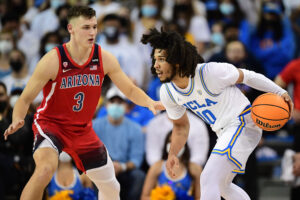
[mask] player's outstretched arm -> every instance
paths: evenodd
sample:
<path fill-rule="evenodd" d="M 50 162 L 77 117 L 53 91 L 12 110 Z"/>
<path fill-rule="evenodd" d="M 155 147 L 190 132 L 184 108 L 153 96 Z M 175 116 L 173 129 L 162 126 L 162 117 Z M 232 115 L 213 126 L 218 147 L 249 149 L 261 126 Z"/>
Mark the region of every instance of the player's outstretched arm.
<path fill-rule="evenodd" d="M 104 50 L 102 50 L 102 54 L 103 62 L 104 73 L 108 75 L 114 84 L 134 103 L 144 107 L 148 107 L 154 114 L 156 114 L 156 110 L 162 110 L 164 109 L 163 105 L 159 102 L 153 100 L 148 96 L 147 96 L 143 90 L 137 87 L 121 69 L 119 64 L 116 58 L 110 53 Z"/>
<path fill-rule="evenodd" d="M 286 90 L 285 90 L 269 79 L 263 75 L 255 72 L 244 69 L 238 69 L 239 73 L 239 77 L 236 83 L 237 84 L 242 83 L 247 85 L 253 88 L 264 92 L 268 92 L 277 94 L 283 97 L 284 99 L 288 104 L 290 108 L 291 113 L 293 112 L 294 106 L 291 98 L 288 94 Z"/>
<path fill-rule="evenodd" d="M 9 126 L 4 133 L 5 141 L 9 135 L 14 133 L 24 125 L 24 119 L 27 113 L 29 107 L 31 103 L 42 89 L 49 80 L 55 80 L 58 70 L 59 64 L 57 55 L 56 50 L 52 50 L 41 59 L 37 65 L 35 70 L 32 76 L 28 82 L 20 97 L 16 103 L 13 109 L 12 123 Z"/>
<path fill-rule="evenodd" d="M 171 140 L 171 144 L 167 162 L 166 163 L 166 168 L 169 175 L 173 178 L 177 176 L 177 172 L 179 168 L 179 160 L 177 156 L 177 155 L 182 148 L 183 148 L 186 143 L 189 134 L 189 130 L 190 124 L 189 126 L 189 121 L 186 111 L 183 116 L 177 120 L 173 120 L 173 127 Z"/>

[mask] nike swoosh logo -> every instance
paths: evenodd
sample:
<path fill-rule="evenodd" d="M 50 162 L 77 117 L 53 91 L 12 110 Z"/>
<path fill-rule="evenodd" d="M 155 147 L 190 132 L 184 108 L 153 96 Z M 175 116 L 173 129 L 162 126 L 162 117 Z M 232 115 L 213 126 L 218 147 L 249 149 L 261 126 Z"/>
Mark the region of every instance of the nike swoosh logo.
<path fill-rule="evenodd" d="M 64 74 L 66 72 L 70 70 L 72 69 L 69 69 L 63 70 L 65 69 L 62 70 Z"/>

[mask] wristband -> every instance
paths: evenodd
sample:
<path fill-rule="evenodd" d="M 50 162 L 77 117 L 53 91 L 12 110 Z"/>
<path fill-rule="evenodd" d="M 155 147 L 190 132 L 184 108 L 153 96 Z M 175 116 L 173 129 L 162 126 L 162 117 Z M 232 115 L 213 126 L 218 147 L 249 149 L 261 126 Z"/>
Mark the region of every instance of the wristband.
<path fill-rule="evenodd" d="M 127 170 L 127 166 L 126 163 L 120 163 L 122 171 L 126 171 Z"/>

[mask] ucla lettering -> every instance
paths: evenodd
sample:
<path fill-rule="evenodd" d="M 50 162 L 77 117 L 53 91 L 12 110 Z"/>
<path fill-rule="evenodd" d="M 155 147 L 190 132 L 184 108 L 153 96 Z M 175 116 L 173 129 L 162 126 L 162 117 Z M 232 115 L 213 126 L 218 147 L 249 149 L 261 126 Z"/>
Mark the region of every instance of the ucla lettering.
<path fill-rule="evenodd" d="M 99 75 L 91 74 L 81 74 L 72 76 L 64 77 L 63 76 L 62 81 L 60 87 L 60 89 L 64 89 L 76 87 L 85 86 L 100 86 L 101 84 L 100 80 L 100 76 Z"/>
<path fill-rule="evenodd" d="M 185 107 L 191 110 L 195 110 L 201 108 L 212 106 L 213 105 L 218 103 L 216 102 L 211 100 L 207 98 L 205 99 L 206 105 L 205 103 L 203 104 L 199 104 L 196 100 L 190 101 L 185 104 L 183 104 Z"/>

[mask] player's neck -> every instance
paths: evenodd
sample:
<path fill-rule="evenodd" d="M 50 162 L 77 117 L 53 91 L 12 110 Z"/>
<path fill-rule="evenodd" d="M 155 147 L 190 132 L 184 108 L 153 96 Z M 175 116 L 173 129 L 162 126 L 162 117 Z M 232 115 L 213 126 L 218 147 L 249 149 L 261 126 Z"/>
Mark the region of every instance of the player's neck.
<path fill-rule="evenodd" d="M 85 63 L 89 57 L 92 49 L 92 47 L 89 48 L 83 47 L 79 45 L 74 42 L 70 41 L 71 42 L 66 43 L 66 47 L 68 51 L 68 52 L 71 57 L 77 64 L 81 65 Z"/>
<path fill-rule="evenodd" d="M 184 89 L 188 87 L 189 83 L 189 78 L 187 77 L 179 77 L 177 74 L 172 80 L 173 83 L 178 87 L 182 89 Z"/>

